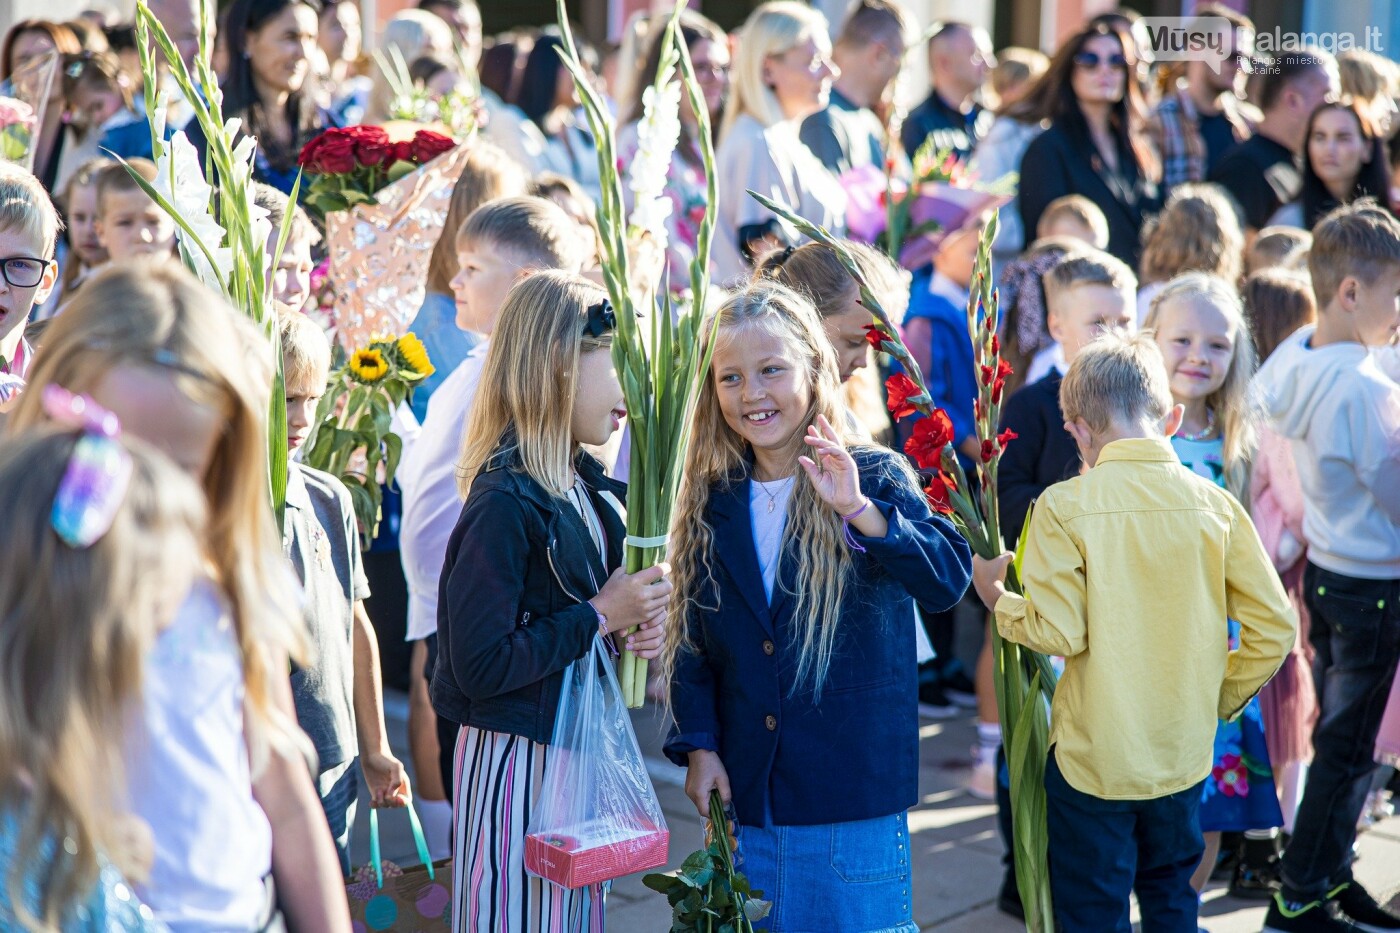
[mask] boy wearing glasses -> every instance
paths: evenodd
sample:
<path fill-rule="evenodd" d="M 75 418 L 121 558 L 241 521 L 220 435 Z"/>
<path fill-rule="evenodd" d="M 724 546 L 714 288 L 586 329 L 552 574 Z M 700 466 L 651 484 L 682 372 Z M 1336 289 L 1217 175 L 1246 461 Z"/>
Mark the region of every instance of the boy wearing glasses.
<path fill-rule="evenodd" d="M 47 299 L 57 280 L 57 270 L 53 255 L 61 223 L 56 210 L 46 191 L 34 175 L 6 163 L 0 163 L 0 409 L 8 404 L 23 387 L 25 376 L 34 353 L 24 338 L 25 325 L 35 304 Z"/>

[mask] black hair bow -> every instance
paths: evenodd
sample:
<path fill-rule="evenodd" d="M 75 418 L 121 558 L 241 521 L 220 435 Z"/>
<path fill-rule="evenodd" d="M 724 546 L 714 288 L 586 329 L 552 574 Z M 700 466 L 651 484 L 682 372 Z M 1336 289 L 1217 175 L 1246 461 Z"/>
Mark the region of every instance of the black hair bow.
<path fill-rule="evenodd" d="M 614 331 L 616 327 L 616 319 L 613 307 L 609 299 L 605 298 L 587 309 L 587 318 L 583 328 L 583 335 L 598 339 L 606 333 Z"/>

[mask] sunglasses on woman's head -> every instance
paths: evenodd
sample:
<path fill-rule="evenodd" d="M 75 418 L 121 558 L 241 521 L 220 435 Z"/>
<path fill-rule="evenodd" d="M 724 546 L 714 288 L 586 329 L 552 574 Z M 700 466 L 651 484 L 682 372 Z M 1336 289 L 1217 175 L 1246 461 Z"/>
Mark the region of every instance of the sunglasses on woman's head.
<path fill-rule="evenodd" d="M 1127 63 L 1125 56 L 1119 53 L 1111 54 L 1105 57 L 1093 52 L 1079 52 L 1073 56 L 1073 63 L 1077 66 L 1086 70 L 1097 69 L 1102 63 L 1114 68 L 1125 68 Z"/>

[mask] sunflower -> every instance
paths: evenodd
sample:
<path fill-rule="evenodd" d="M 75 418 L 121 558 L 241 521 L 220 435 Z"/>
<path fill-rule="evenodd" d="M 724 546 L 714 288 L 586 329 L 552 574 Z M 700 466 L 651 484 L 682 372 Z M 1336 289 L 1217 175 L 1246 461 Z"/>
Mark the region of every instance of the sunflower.
<path fill-rule="evenodd" d="M 397 347 L 406 367 L 418 376 L 425 377 L 433 374 L 435 369 L 430 360 L 424 344 L 414 333 L 409 332 L 398 338 Z"/>
<path fill-rule="evenodd" d="M 360 382 L 372 384 L 382 380 L 389 370 L 389 365 L 380 350 L 371 347 L 357 350 L 351 356 L 348 365 L 351 372 Z"/>

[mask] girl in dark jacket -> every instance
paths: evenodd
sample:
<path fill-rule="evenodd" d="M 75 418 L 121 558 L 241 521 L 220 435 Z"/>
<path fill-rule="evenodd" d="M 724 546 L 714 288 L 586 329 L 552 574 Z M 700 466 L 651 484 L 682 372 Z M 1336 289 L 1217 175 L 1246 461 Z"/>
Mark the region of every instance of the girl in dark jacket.
<path fill-rule="evenodd" d="M 548 759 L 564 670 L 591 650 L 595 639 L 640 626 L 625 642 L 643 659 L 658 655 L 670 589 L 665 564 L 630 576 L 619 570 L 626 528 L 619 514 L 626 487 L 605 477 L 602 464 L 581 450 L 581 444 L 604 445 L 626 413 L 610 353 L 614 318 L 603 291 L 585 279 L 562 272 L 539 272 L 513 288 L 502 308 L 473 408 L 462 455 L 460 487 L 466 501 L 450 540 L 440 585 L 438 628 L 439 652 L 430 693 L 439 714 L 461 724 L 455 755 L 453 932 L 510 930 L 591 933 L 603 930 L 603 900 L 600 885 L 571 891 L 524 873 L 524 834 Z"/>
<path fill-rule="evenodd" d="M 870 443 L 849 447 L 835 353 L 810 302 L 779 284 L 760 281 L 729 298 L 713 318 L 714 355 L 700 393 L 671 542 L 676 591 L 663 661 L 676 723 L 665 748 L 672 761 L 688 766 L 686 791 L 703 815 L 713 788 L 736 808 L 739 844 L 750 881 L 776 899 L 770 929 L 850 933 L 914 931 L 906 810 L 917 801 L 918 729 L 913 601 L 938 612 L 956 604 L 970 580 L 970 551 L 951 523 L 933 515 L 903 457 Z"/>

